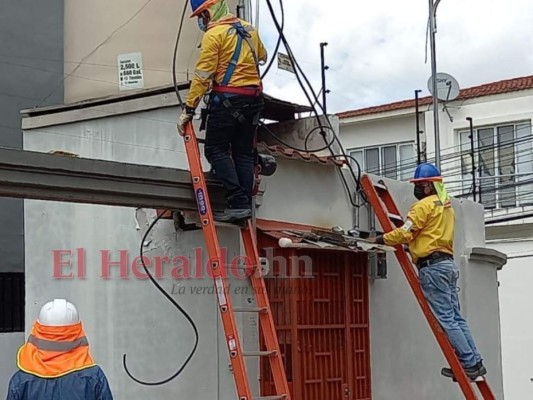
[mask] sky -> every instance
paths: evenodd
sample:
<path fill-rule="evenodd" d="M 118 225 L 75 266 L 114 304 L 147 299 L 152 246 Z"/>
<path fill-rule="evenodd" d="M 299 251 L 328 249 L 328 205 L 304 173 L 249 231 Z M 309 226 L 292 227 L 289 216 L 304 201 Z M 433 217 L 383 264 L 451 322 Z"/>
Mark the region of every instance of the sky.
<path fill-rule="evenodd" d="M 426 32 L 430 2 L 422 0 L 384 0 L 378 1 L 356 0 L 285 0 L 285 35 L 298 63 L 309 78 L 316 93 L 321 89 L 320 66 L 320 42 L 326 42 L 326 64 L 331 68 L 326 72 L 327 86 L 331 92 L 328 96 L 328 113 L 332 113 L 388 103 L 394 101 L 414 98 L 414 90 L 422 90 L 421 96 L 430 95 L 427 87 L 431 72 L 430 46 L 428 41 L 426 63 Z M 533 1 L 525 0 L 441 0 L 437 10 L 437 30 L 436 39 L 437 71 L 455 76 L 461 88 L 533 74 Z M 264 81 L 266 93 L 281 99 L 304 104 L 309 104 L 293 73 L 277 69 L 276 61 Z M 259 31 L 271 58 L 278 36 L 265 0 L 260 0 Z M 281 23 L 279 0 L 271 1 Z M 282 44 L 279 51 L 287 53 Z"/>

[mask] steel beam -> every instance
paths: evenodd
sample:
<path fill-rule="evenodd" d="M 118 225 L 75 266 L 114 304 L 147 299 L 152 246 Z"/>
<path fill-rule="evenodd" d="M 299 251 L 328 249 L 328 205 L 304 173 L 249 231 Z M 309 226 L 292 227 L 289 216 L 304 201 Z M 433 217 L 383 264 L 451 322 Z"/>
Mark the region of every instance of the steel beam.
<path fill-rule="evenodd" d="M 73 157 L 9 149 L 0 149 L 0 197 L 23 198 L 67 202 L 97 204 L 117 206 L 173 209 L 178 210 L 196 210 L 197 207 L 189 171 L 185 170 Z M 216 210 L 222 210 L 224 206 L 224 188 L 211 174 L 206 174 L 212 207 Z"/>

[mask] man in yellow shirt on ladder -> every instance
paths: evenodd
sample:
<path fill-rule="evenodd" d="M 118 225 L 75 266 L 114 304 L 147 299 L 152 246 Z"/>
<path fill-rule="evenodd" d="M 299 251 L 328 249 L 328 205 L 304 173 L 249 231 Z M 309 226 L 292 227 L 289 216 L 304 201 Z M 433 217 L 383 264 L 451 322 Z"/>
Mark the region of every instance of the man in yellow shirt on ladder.
<path fill-rule="evenodd" d="M 267 61 L 267 53 L 257 32 L 252 25 L 232 15 L 225 0 L 190 0 L 193 11 L 192 17 L 197 17 L 200 29 L 205 32 L 202 40 L 200 53 L 186 103 L 186 107 L 180 118 L 178 128 L 183 134 L 186 124 L 191 120 L 200 101 L 210 88 L 205 143 L 205 156 L 213 168 L 217 177 L 222 181 L 227 192 L 227 209 L 222 213 L 214 213 L 214 220 L 225 222 L 247 219 L 252 216 L 252 193 L 254 184 L 255 136 L 261 113 L 263 109 L 262 85 L 259 67 L 259 63 Z"/>
<path fill-rule="evenodd" d="M 446 333 L 468 377 L 473 380 L 487 373 L 476 347 L 466 320 L 462 317 L 459 304 L 457 283 L 459 276 L 459 271 L 453 259 L 453 247 L 455 216 L 449 197 L 444 186 L 440 172 L 433 164 L 425 163 L 417 167 L 414 177 L 410 182 L 414 183 L 414 195 L 418 200 L 409 211 L 404 225 L 372 240 L 376 243 L 392 246 L 408 244 L 413 263 L 417 266 L 419 281 L 424 294 L 435 316 Z M 444 367 L 441 372 L 444 376 L 453 377 L 452 369 Z"/>

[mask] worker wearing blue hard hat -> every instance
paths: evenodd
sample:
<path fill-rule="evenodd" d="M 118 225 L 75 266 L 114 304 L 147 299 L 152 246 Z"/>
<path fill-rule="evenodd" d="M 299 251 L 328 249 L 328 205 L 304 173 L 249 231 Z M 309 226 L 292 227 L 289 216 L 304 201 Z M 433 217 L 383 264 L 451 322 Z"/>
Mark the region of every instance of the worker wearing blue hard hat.
<path fill-rule="evenodd" d="M 454 261 L 453 241 L 454 237 L 455 215 L 439 169 L 431 163 L 421 163 L 417 168 L 410 182 L 414 184 L 414 196 L 418 201 L 410 208 L 404 225 L 372 240 L 376 243 L 392 246 L 408 244 L 411 256 L 419 271 L 418 277 L 425 296 L 436 317 L 446 333 L 468 377 L 473 380 L 487 373 L 477 349 L 466 321 L 460 313 L 457 284 L 459 276 L 459 270 Z M 454 377 L 451 368 L 443 368 L 441 372 L 444 376 Z"/>
<path fill-rule="evenodd" d="M 201 48 L 185 107 L 178 124 L 179 131 L 183 134 L 186 124 L 190 122 L 202 98 L 209 92 L 207 108 L 202 114 L 206 128 L 205 141 L 205 155 L 226 190 L 227 209 L 222 213 L 214 213 L 214 220 L 229 222 L 236 220 L 248 219 L 252 214 L 252 197 L 256 159 L 255 136 L 260 117 L 264 106 L 262 92 L 262 86 L 259 64 L 267 61 L 267 53 L 257 32 L 251 24 L 232 15 L 225 0 L 191 0 L 192 16 L 198 18 L 198 26 L 204 33 L 201 44 Z"/>

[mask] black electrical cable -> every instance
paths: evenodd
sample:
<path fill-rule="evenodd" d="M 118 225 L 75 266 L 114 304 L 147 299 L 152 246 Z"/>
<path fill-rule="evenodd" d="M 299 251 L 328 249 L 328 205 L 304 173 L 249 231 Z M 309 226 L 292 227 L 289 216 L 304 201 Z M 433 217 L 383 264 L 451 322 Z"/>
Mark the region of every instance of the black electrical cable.
<path fill-rule="evenodd" d="M 270 0 L 267 0 L 267 5 L 270 11 L 274 23 L 282 40 L 290 58 L 296 68 L 295 73 L 298 82 L 311 105 L 319 126 L 322 125 L 319 114 L 315 107 L 315 103 L 318 103 L 323 115 L 334 135 L 334 139 L 338 144 L 343 157 L 349 158 L 334 130 L 330 120 L 319 101 L 308 79 L 295 58 L 276 17 Z M 352 165 L 348 163 L 348 168 L 356 185 L 356 191 L 361 191 L 360 183 L 353 170 Z M 316 102 L 313 102 L 302 81 L 298 72 L 302 74 L 303 78 L 309 87 Z M 340 167 L 339 168 L 339 173 L 349 194 L 351 192 Z M 330 153 L 334 154 L 333 150 L 327 141 L 323 132 L 321 132 L 323 139 L 326 144 L 326 148 L 330 149 Z M 356 203 L 355 205 L 350 194 L 350 202 L 355 207 L 360 207 Z M 280 5 L 283 13 L 283 1 L 280 0 Z M 315 132 L 309 132 L 306 138 L 306 142 L 311 134 Z M 288 147 L 294 148 L 292 145 Z"/>
<path fill-rule="evenodd" d="M 178 48 L 181 36 L 182 29 L 184 20 L 187 10 L 188 5 L 188 1 L 184 1 L 184 7 L 181 18 L 178 32 L 176 40 L 174 49 L 173 58 L 172 72 L 173 82 L 177 98 L 181 108 L 184 109 L 184 104 L 178 89 L 177 80 L 176 67 Z"/>
<path fill-rule="evenodd" d="M 179 376 L 191 360 L 197 349 L 199 341 L 199 335 L 197 327 L 195 323 L 188 313 L 157 283 L 145 264 L 144 259 L 143 250 L 146 239 L 157 223 L 165 213 L 161 213 L 151 224 L 144 235 L 141 242 L 140 249 L 140 255 L 143 268 L 151 281 L 162 294 L 183 314 L 190 324 L 194 331 L 195 335 L 195 343 L 191 352 L 183 364 L 173 375 L 166 379 L 155 382 L 148 382 L 135 378 L 130 372 L 126 364 L 126 354 L 123 355 L 123 366 L 127 374 L 131 379 L 140 384 L 150 386 L 158 386 L 169 382 Z M 177 51 L 180 40 L 184 19 L 187 11 L 188 3 L 186 0 L 185 3 L 175 45 L 173 59 L 173 80 L 176 94 L 182 110 L 184 106 L 177 84 L 176 71 Z"/>
<path fill-rule="evenodd" d="M 294 150 L 304 152 L 310 152 L 308 151 L 317 152 L 322 151 L 328 149 L 329 145 L 333 143 L 334 139 L 328 144 L 325 146 L 317 149 L 309 150 L 306 145 L 304 149 L 299 148 L 289 144 L 277 136 L 264 122 L 260 121 L 260 123 L 267 132 L 270 135 L 277 141 L 283 145 Z M 320 127 L 316 127 L 311 131 L 313 132 L 318 129 L 323 128 L 323 127 L 318 126 Z"/>
<path fill-rule="evenodd" d="M 163 217 L 164 213 L 161 213 L 151 224 L 144 235 L 140 245 L 140 253 L 142 265 L 146 273 L 149 277 L 151 281 L 164 296 L 182 313 L 192 326 L 195 333 L 195 343 L 191 352 L 186 360 L 176 373 L 175 373 L 170 377 L 164 380 L 156 382 L 147 382 L 139 380 L 132 375 L 126 365 L 126 354 L 123 355 L 123 365 L 129 377 L 138 383 L 150 386 L 155 386 L 167 383 L 176 378 L 185 368 L 192 358 L 197 348 L 199 335 L 198 330 L 193 320 L 181 306 L 157 283 L 148 269 L 144 262 L 143 249 L 147 237 L 158 221 Z"/>
<path fill-rule="evenodd" d="M 331 130 L 334 133 L 334 130 L 328 116 L 324 111 L 323 107 L 318 100 L 318 98 L 313 89 L 307 77 L 301 68 L 294 55 L 287 41 L 276 17 L 270 0 L 267 0 L 267 4 L 279 34 L 287 50 L 289 56 L 297 69 L 302 75 L 307 84 L 310 88 L 314 98 L 315 102 L 312 101 L 303 84 L 297 71 L 295 74 L 299 83 L 312 107 L 318 122 L 318 125 L 321 125 L 320 117 L 313 104 L 318 103 Z M 336 134 L 334 136 L 342 151 L 345 156 L 347 156 Z M 349 164 L 349 168 L 358 187 L 359 185 L 354 172 Z M 280 0 L 280 5 L 283 13 L 283 0 Z M 333 153 L 333 150 L 329 147 L 330 152 Z M 307 134 L 310 136 L 311 132 Z M 325 139 L 323 140 L 327 143 Z"/>
<path fill-rule="evenodd" d="M 262 81 L 267 74 L 272 66 L 275 59 L 275 55 L 277 54 L 282 40 L 281 35 L 279 35 L 275 48 L 269 63 L 262 75 L 261 77 Z M 280 0 L 281 12 L 281 29 L 283 32 L 285 21 L 285 15 L 283 5 L 281 0 Z"/>

